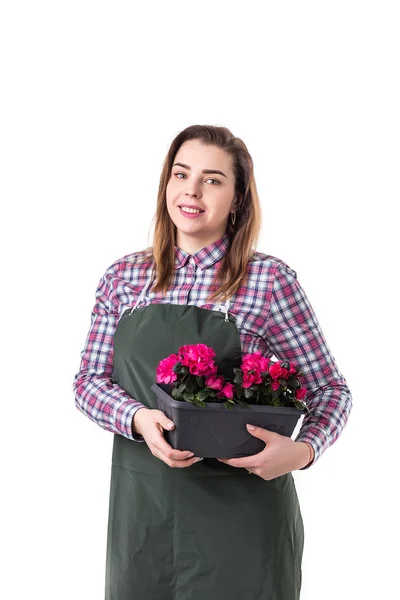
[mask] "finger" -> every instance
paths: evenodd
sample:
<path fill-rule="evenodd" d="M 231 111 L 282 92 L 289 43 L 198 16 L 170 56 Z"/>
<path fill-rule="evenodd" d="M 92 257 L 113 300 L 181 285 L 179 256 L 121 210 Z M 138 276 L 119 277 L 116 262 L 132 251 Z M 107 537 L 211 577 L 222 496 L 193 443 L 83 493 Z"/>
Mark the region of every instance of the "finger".
<path fill-rule="evenodd" d="M 170 458 L 177 460 L 182 460 L 194 456 L 194 453 L 190 451 L 182 451 L 174 449 L 168 443 L 165 439 L 164 435 L 164 431 L 161 422 L 155 422 L 157 431 L 156 437 L 151 440 L 153 445 L 157 447 L 157 449 L 165 455 L 168 456 L 168 451 L 172 452 Z"/>
<path fill-rule="evenodd" d="M 191 458 L 184 461 L 170 461 L 170 466 L 174 468 L 185 468 L 190 466 L 202 460 L 203 460 L 203 458 L 195 456 Z"/>
<path fill-rule="evenodd" d="M 194 453 L 188 450 L 183 451 L 172 448 L 164 438 L 163 434 L 160 434 L 153 442 L 153 444 L 157 449 L 163 455 L 170 460 L 181 460 L 179 461 L 185 460 L 194 456 Z"/>
<path fill-rule="evenodd" d="M 260 456 L 260 460 L 263 460 L 263 458 L 267 449 L 269 450 L 268 445 L 263 449 L 259 453 L 247 456 L 247 457 L 233 459 L 218 458 L 219 461 L 223 462 L 232 466 L 248 468 L 252 466 L 257 460 Z"/>
<path fill-rule="evenodd" d="M 157 422 L 163 427 L 161 428 L 168 430 L 172 430 L 175 428 L 175 424 L 163 413 L 161 413 L 162 416 L 158 419 L 161 419 Z"/>
<path fill-rule="evenodd" d="M 169 466 L 173 468 L 185 468 L 191 466 L 195 463 L 204 459 L 200 457 L 194 456 L 187 459 L 181 460 L 172 460 L 163 454 L 155 450 L 153 453 L 157 458 L 161 460 Z"/>

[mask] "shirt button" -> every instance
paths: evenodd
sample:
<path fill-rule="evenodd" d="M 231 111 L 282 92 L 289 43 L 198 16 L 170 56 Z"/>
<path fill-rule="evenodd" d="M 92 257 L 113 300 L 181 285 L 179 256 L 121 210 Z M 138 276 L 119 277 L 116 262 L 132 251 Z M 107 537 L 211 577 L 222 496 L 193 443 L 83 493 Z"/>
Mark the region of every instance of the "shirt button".
<path fill-rule="evenodd" d="M 194 266 L 195 266 L 195 261 L 193 257 L 192 257 L 189 259 L 189 263 Z"/>

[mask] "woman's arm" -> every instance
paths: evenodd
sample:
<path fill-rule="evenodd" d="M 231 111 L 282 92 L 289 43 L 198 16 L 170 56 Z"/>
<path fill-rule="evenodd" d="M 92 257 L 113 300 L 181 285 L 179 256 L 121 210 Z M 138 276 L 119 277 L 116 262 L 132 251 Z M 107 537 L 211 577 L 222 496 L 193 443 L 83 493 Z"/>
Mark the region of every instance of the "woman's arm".
<path fill-rule="evenodd" d="M 339 370 L 327 344 L 312 307 L 303 289 L 298 282 L 296 272 L 284 263 L 277 263 L 270 309 L 265 336 L 266 343 L 278 360 L 287 359 L 299 366 L 304 375 L 301 381 L 303 386 L 307 388 L 307 396 L 305 400 L 311 412 L 305 414 L 296 442 L 308 442 L 314 450 L 314 458 L 300 470 L 306 469 L 316 462 L 323 452 L 336 441 L 347 422 L 352 406 L 352 395 L 343 376 Z"/>
<path fill-rule="evenodd" d="M 144 441 L 143 437 L 132 432 L 132 422 L 136 411 L 146 406 L 132 398 L 119 386 L 111 381 L 113 362 L 113 337 L 119 319 L 117 305 L 113 301 L 113 291 L 112 280 L 115 276 L 116 262 L 106 272 L 100 280 L 96 293 L 96 301 L 91 316 L 91 323 L 84 348 L 81 354 L 81 360 L 79 372 L 75 375 L 73 386 L 76 407 L 84 414 L 104 429 L 123 436 L 134 441 Z"/>

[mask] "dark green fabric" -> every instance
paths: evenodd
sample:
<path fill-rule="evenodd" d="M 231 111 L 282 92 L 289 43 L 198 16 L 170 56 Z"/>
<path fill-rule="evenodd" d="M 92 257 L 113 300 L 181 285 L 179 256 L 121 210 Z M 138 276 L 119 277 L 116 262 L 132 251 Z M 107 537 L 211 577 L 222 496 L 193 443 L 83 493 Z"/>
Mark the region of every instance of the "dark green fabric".
<path fill-rule="evenodd" d="M 299 600 L 301 584 L 301 568 L 304 540 L 303 522 L 292 473 L 266 481 L 245 469 L 232 467 L 209 458 L 186 468 L 171 468 L 153 455 L 145 442 L 134 442 L 116 433 L 113 446 L 106 565 L 106 600 Z M 239 334 L 233 315 L 225 322 L 225 314 L 189 305 L 151 304 L 122 314 L 114 338 L 114 362 L 113 379 L 131 396 L 151 408 L 157 408 L 156 396 L 151 390 L 158 362 L 186 344 L 203 343 L 214 348 L 220 373 L 231 376 L 233 367 L 241 365 L 241 351 Z"/>

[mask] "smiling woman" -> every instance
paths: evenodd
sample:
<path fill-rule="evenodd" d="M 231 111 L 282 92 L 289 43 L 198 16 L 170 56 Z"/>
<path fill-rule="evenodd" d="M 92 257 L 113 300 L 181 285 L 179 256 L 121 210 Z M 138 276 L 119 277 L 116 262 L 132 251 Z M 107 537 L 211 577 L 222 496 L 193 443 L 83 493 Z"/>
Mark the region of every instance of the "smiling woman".
<path fill-rule="evenodd" d="M 204 144 L 199 140 L 195 139 L 184 142 L 177 152 L 169 181 L 166 189 L 167 205 L 168 212 L 172 221 L 176 227 L 176 244 L 189 253 L 194 253 L 214 240 L 222 237 L 226 230 L 229 214 L 235 212 L 235 176 L 233 171 L 232 158 L 220 148 L 212 145 Z M 216 179 L 204 176 L 220 174 L 222 179 Z"/>
<path fill-rule="evenodd" d="M 221 600 L 298 600 L 300 596 L 304 537 L 303 522 L 292 471 L 310 468 L 343 431 L 352 405 L 351 393 L 333 358 L 312 308 L 294 270 L 281 259 L 255 250 L 260 230 L 260 210 L 251 157 L 243 141 L 224 127 L 194 125 L 183 130 L 171 143 L 160 177 L 153 246 L 119 258 L 108 268 L 99 282 L 90 328 L 74 387 L 77 407 L 100 426 L 114 433 L 106 561 L 106 600 L 152 599 L 175 600 L 214 598 Z M 162 433 L 175 425 L 159 408 L 152 388 L 160 360 L 189 344 L 204 344 L 216 350 L 215 362 L 219 373 L 229 378 L 241 366 L 243 355 L 259 352 L 266 357 L 292 361 L 302 371 L 309 409 L 296 440 L 260 427 L 248 433 L 266 442 L 262 452 L 240 459 L 196 457 L 191 450 L 173 450 Z M 231 569 L 236 560 L 241 569 Z"/>

